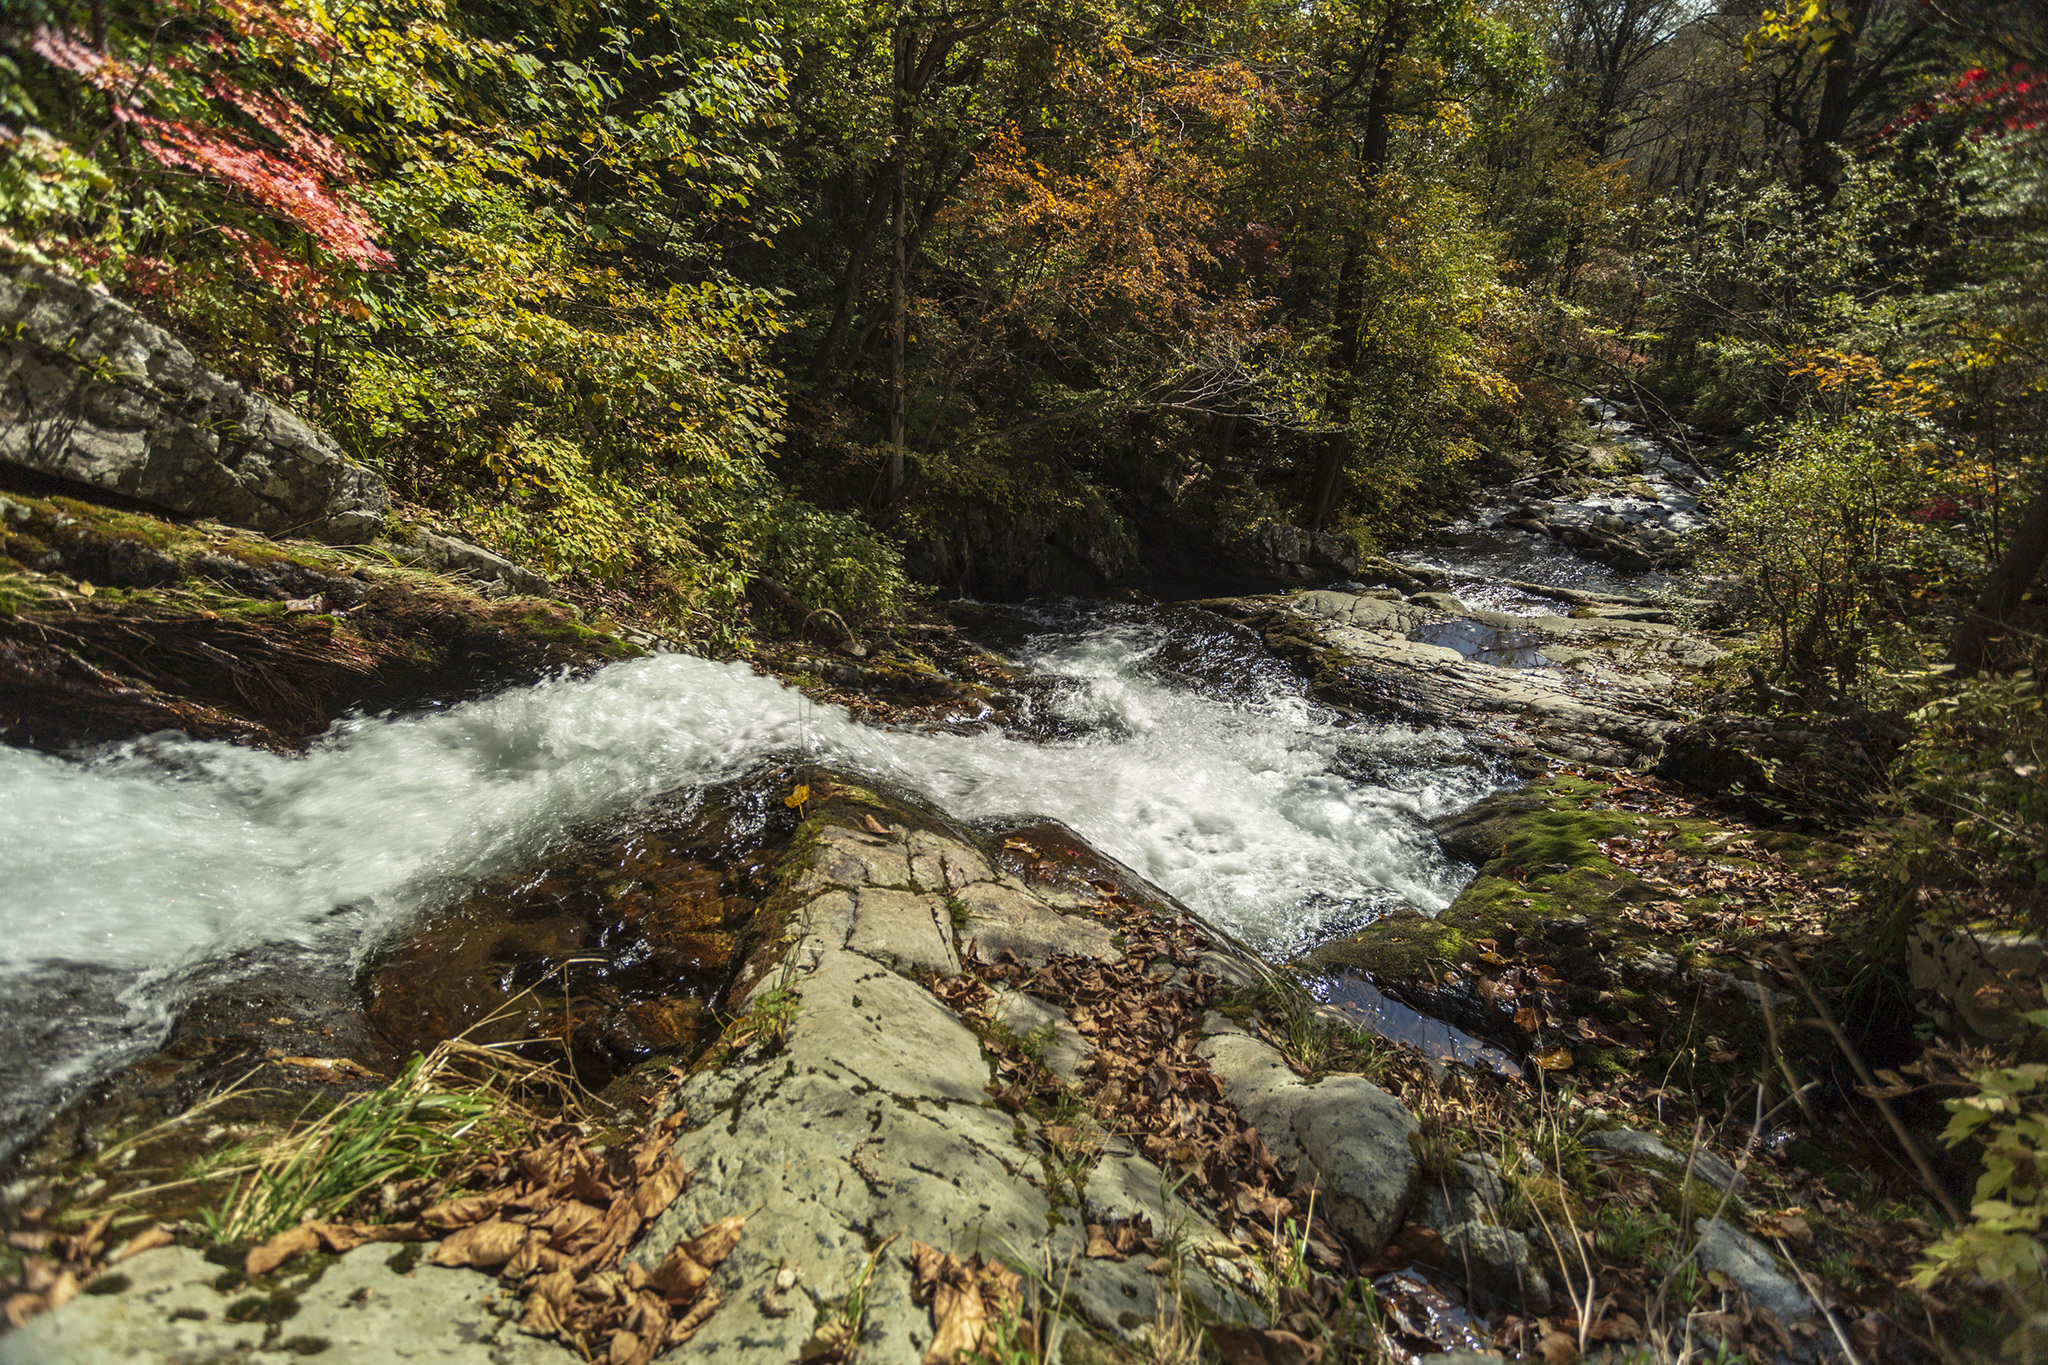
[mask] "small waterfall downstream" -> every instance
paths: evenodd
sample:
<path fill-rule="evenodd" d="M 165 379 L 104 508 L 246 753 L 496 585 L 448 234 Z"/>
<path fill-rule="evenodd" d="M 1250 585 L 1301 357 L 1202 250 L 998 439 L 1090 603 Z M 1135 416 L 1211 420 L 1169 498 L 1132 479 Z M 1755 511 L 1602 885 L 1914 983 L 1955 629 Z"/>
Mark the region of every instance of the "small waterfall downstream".
<path fill-rule="evenodd" d="M 1350 724 L 1304 697 L 1298 678 L 1245 630 L 1188 608 L 1096 607 L 1009 612 L 1004 647 L 1030 670 L 1029 733 L 914 733 L 866 726 L 743 667 L 674 654 L 643 659 L 438 710 L 341 721 L 301 758 L 166 735 L 130 743 L 78 761 L 0 747 L 0 825 L 7 932 L 0 960 L 0 1131 L 17 1130 L 43 1103 L 149 1050 L 193 992 L 306 964 L 355 963 L 403 926 L 492 876 L 541 859 L 567 828 L 623 820 L 652 799 L 728 781 L 769 763 L 801 758 L 866 774 L 924 797 L 962 821 L 1056 818 L 1261 950 L 1283 957 L 1404 903 L 1432 912 L 1449 903 L 1468 872 L 1444 859 L 1422 823 L 1499 786 L 1502 775 L 1451 738 L 1394 726 Z"/>

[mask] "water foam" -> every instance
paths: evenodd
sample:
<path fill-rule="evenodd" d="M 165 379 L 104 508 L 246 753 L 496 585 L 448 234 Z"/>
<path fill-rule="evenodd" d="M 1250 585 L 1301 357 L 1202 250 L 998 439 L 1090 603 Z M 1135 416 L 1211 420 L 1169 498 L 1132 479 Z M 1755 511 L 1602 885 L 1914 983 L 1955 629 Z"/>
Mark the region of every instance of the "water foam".
<path fill-rule="evenodd" d="M 298 759 L 168 735 L 135 742 L 80 763 L 0 747 L 0 892 L 9 932 L 0 943 L 0 1003 L 10 1015 L 72 1009 L 75 1028 L 42 1021 L 36 1068 L 46 1082 L 151 1039 L 194 980 L 239 952 L 355 954 L 401 923 L 490 876 L 537 858 L 563 829 L 624 816 L 644 799 L 736 778 L 765 760 L 801 754 L 899 784 L 964 820 L 1054 817 L 1267 952 L 1286 952 L 1399 901 L 1437 910 L 1454 894 L 1463 871 L 1443 861 L 1419 821 L 1479 796 L 1492 782 L 1452 741 L 1400 728 L 1345 729 L 1306 700 L 1284 672 L 1234 659 L 1223 676 L 1178 674 L 1162 664 L 1187 634 L 1128 614 L 1110 625 L 1039 638 L 1026 652 L 1057 684 L 1043 703 L 1068 733 L 1046 742 L 1002 734 L 914 733 L 873 729 L 737 665 L 673 655 L 637 660 L 430 712 L 343 721 Z M 91 971 L 67 1007 L 40 1000 L 60 963 Z"/>

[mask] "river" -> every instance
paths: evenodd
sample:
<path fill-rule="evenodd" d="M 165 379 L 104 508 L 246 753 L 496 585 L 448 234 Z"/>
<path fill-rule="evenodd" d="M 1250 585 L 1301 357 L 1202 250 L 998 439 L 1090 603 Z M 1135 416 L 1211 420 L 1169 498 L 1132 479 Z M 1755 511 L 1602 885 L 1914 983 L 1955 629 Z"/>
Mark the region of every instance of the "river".
<path fill-rule="evenodd" d="M 1404 903 L 1432 914 L 1449 903 L 1471 872 L 1442 855 L 1425 824 L 1505 784 L 1509 774 L 1447 734 L 1344 718 L 1309 700 L 1297 676 L 1248 631 L 1190 607 L 1053 603 L 1001 610 L 994 641 L 1033 676 L 1023 732 L 925 733 L 866 726 L 741 665 L 663 654 L 427 712 L 344 718 L 300 758 L 165 734 L 66 759 L 0 747 L 0 837 L 6 934 L 0 941 L 0 1150 L 17 1146 L 51 1104 L 153 1049 L 193 992 L 308 964 L 358 963 L 401 928 L 494 875 L 541 860 L 568 829 L 623 820 L 653 800 L 726 782 L 771 763 L 805 759 L 889 782 L 972 824 L 1055 818 L 1272 958 L 1288 958 Z M 1518 565 L 1487 550 L 1482 564 L 1443 560 L 1477 596 Z M 1613 577 L 1583 565 L 1573 571 L 1606 587 Z M 1483 540 L 1497 533 L 1482 519 L 1466 532 Z"/>

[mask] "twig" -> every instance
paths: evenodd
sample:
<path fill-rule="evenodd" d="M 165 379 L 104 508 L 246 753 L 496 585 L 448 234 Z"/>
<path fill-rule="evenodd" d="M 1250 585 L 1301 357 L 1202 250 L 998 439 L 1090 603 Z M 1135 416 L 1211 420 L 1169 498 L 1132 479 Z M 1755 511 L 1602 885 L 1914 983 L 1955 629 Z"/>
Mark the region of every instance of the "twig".
<path fill-rule="evenodd" d="M 1825 1319 L 1844 1353 L 1849 1365 L 1861 1365 L 1860 1359 L 1854 1350 L 1836 1317 L 1818 1294 L 1809 1276 L 1793 1257 L 1783 1238 L 1773 1237 L 1774 1241 L 1787 1264 L 1791 1267 L 1809 1298 Z"/>
<path fill-rule="evenodd" d="M 1898 1141 L 1910 1157 L 1925 1187 L 1940 1205 L 1953 1224 L 1960 1225 L 1965 1221 L 1963 1214 L 1936 1176 L 1922 1149 L 1909 1133 L 1829 1008 L 1792 959 L 1781 947 L 1775 953 L 1794 977 L 1816 1010 L 1823 1025 L 1834 1039 L 1862 1083 L 1865 1093 L 1876 1103 Z"/>

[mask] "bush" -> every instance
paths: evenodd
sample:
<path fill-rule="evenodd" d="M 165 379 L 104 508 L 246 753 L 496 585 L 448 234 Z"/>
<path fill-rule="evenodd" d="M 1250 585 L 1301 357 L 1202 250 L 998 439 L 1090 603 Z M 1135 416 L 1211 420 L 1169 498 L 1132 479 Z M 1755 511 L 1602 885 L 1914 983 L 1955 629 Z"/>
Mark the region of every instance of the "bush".
<path fill-rule="evenodd" d="M 1718 510 L 1725 534 L 1714 568 L 1742 580 L 1741 612 L 1768 643 L 1779 675 L 1799 680 L 1807 690 L 1853 691 L 1874 663 L 1902 657 L 1908 648 L 1901 622 L 1912 593 L 1910 574 L 1923 557 L 1930 530 L 1911 516 L 1928 498 L 1923 435 L 1909 419 L 1863 411 L 1840 416 L 1812 413 L 1783 427 L 1758 459 L 1729 483 Z"/>

